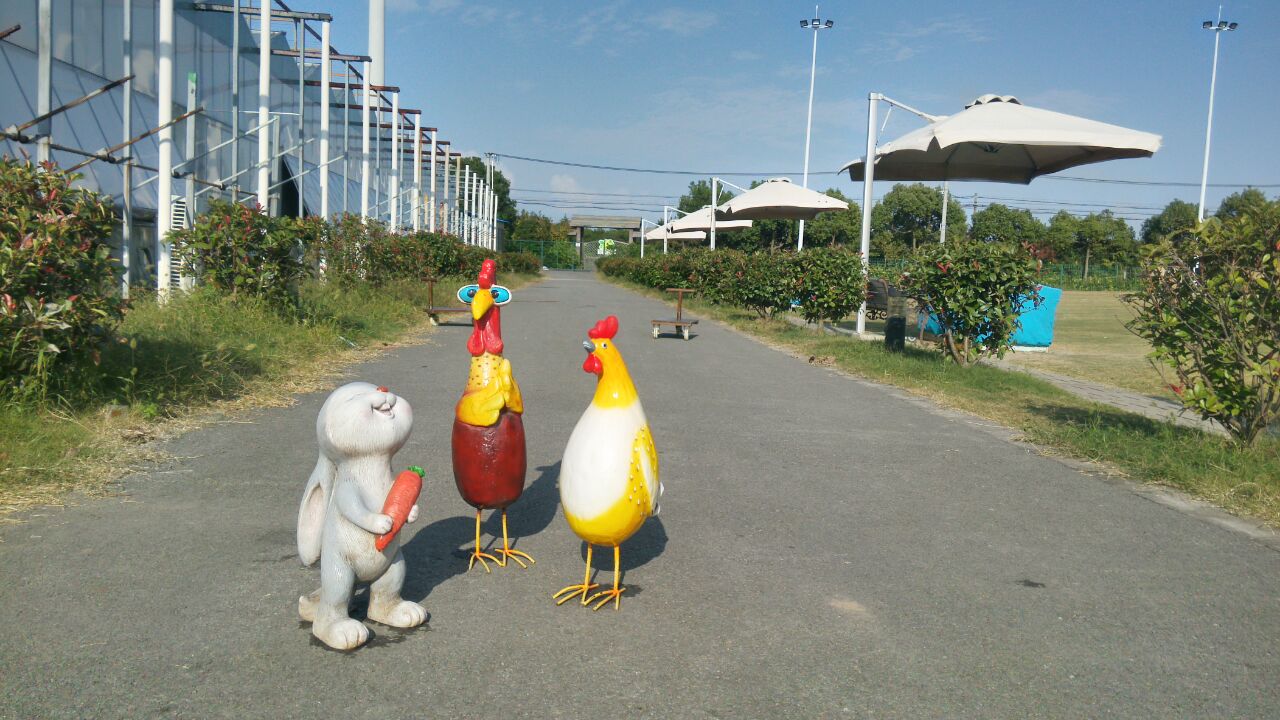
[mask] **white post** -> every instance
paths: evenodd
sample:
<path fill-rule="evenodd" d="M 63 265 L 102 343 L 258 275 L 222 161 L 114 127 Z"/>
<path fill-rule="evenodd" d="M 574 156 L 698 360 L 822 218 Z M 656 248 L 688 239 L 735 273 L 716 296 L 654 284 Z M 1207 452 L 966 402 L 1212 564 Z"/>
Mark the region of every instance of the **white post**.
<path fill-rule="evenodd" d="M 122 248 L 121 261 L 122 271 L 121 298 L 129 299 L 133 219 L 132 184 L 132 159 L 133 151 L 131 147 L 126 152 L 127 158 L 122 167 Z M 125 0 L 123 10 L 124 18 L 122 44 L 123 75 L 127 77 L 132 74 L 132 0 Z M 127 142 L 132 136 L 132 125 L 131 121 L 133 86 L 132 80 L 127 80 L 124 85 L 122 107 L 123 140 Z"/>
<path fill-rule="evenodd" d="M 369 55 L 372 59 L 366 70 L 366 76 L 371 84 L 380 86 L 385 85 L 385 31 L 386 19 L 385 0 L 369 0 L 368 7 L 368 39 Z M 269 0 L 259 0 L 263 2 L 269 2 Z"/>
<path fill-rule="evenodd" d="M 157 223 L 156 246 L 157 268 L 157 286 L 161 300 L 167 297 L 170 281 L 170 246 L 166 238 L 172 227 L 173 128 L 170 124 L 173 118 L 174 0 L 160 0 L 157 22 L 157 88 L 158 124 L 165 127 L 158 132 Z"/>
<path fill-rule="evenodd" d="M 949 186 L 948 182 L 944 180 L 943 187 L 942 213 L 940 225 L 940 244 L 945 244 L 948 220 Z"/>
<path fill-rule="evenodd" d="M 429 194 L 428 192 L 427 211 L 428 232 L 435 233 L 436 229 L 436 176 L 437 170 L 436 165 L 438 148 L 437 145 L 437 130 L 431 130 L 430 149 Z"/>
<path fill-rule="evenodd" d="M 450 215 L 449 210 L 450 188 L 450 171 L 451 165 L 449 161 L 449 155 L 446 151 L 443 163 L 442 194 L 441 206 L 442 218 L 442 232 L 446 234 L 450 234 Z M 447 143 L 445 147 L 449 147 Z"/>
<path fill-rule="evenodd" d="M 331 76 L 330 57 L 330 22 L 324 21 L 321 28 L 321 91 L 319 163 L 317 170 L 320 174 L 320 215 L 325 220 L 329 220 L 329 187 L 330 115 Z"/>
<path fill-rule="evenodd" d="M 421 230 L 422 200 L 422 158 L 421 115 L 414 115 L 414 162 L 413 179 L 414 191 L 412 204 L 413 220 L 413 228 L 415 232 Z"/>
<path fill-rule="evenodd" d="M 1207 122 L 1203 166 L 1197 220 L 1203 222 L 1205 214 L 1204 210 L 1207 185 L 1207 176 L 1209 164 L 1214 100 L 1216 85 L 1216 74 L 1218 59 L 1219 42 L 1222 34 L 1219 26 L 1215 24 L 1214 29 L 1215 39 Z M 1221 5 L 1218 14 L 1218 20 L 1221 21 Z"/>
<path fill-rule="evenodd" d="M 40 0 L 38 7 L 37 34 L 37 115 L 44 115 L 52 109 L 51 101 L 52 45 L 52 0 Z M 51 119 L 45 119 L 36 128 L 36 133 L 40 137 L 37 143 L 37 161 L 42 164 L 51 161 Z"/>
<path fill-rule="evenodd" d="M 462 237 L 464 242 L 468 244 L 473 244 L 474 239 L 471 232 L 471 219 L 473 191 L 472 179 L 473 175 L 470 166 L 466 165 L 464 174 L 463 191 L 462 196 L 463 200 L 462 213 Z M 461 157 L 459 161 L 461 164 Z"/>
<path fill-rule="evenodd" d="M 881 96 L 877 93 L 871 92 L 868 97 L 868 117 L 866 154 L 864 164 L 864 179 L 860 250 L 865 274 L 869 266 L 870 234 L 871 225 L 872 195 L 876 154 L 876 126 L 877 104 Z M 865 300 L 858 310 L 856 332 L 861 335 L 865 332 L 866 306 Z"/>
<path fill-rule="evenodd" d="M 263 212 L 269 212 L 270 164 L 270 137 L 267 128 L 270 118 L 269 110 L 270 102 L 270 67 L 271 21 L 270 2 L 262 0 L 260 13 L 258 111 L 257 134 L 257 155 L 258 161 L 256 195 L 258 204 Z"/>
<path fill-rule="evenodd" d="M 808 172 L 814 89 L 816 70 L 816 52 L 820 25 L 816 25 L 812 28 L 813 36 L 811 67 L 811 73 L 808 104 L 808 111 L 806 127 L 804 164 L 803 171 L 802 187 L 807 188 L 807 180 Z M 805 222 L 802 218 L 799 222 L 798 234 L 797 251 L 803 250 Z M 815 5 L 814 20 L 816 23 L 818 16 L 818 6 Z"/>
<path fill-rule="evenodd" d="M 389 194 L 389 213 L 392 230 L 400 228 L 399 198 L 400 192 L 400 148 L 401 120 L 399 110 L 399 103 L 398 92 L 392 92 L 391 135 L 391 172 Z"/>
<path fill-rule="evenodd" d="M 367 219 L 369 215 L 370 181 L 371 168 L 370 163 L 370 109 L 369 105 L 370 91 L 369 87 L 370 83 L 370 63 L 366 61 L 364 65 L 363 82 L 361 87 L 362 93 L 362 144 L 361 167 L 361 215 L 362 221 Z"/>
<path fill-rule="evenodd" d="M 663 214 L 663 226 L 664 230 L 663 239 L 663 255 L 667 254 L 668 250 L 668 246 L 669 228 L 667 227 L 669 222 L 669 207 L 664 205 Z"/>
<path fill-rule="evenodd" d="M 464 239 L 462 224 L 463 214 L 463 185 L 462 156 L 460 152 L 455 156 L 454 177 L 455 188 L 454 197 L 454 201 L 452 209 L 452 218 L 454 233 L 460 240 Z"/>
<path fill-rule="evenodd" d="M 711 191 L 710 220 L 710 250 L 716 249 L 716 206 L 717 194 L 716 190 L 717 186 L 717 178 L 712 176 L 710 186 Z"/>

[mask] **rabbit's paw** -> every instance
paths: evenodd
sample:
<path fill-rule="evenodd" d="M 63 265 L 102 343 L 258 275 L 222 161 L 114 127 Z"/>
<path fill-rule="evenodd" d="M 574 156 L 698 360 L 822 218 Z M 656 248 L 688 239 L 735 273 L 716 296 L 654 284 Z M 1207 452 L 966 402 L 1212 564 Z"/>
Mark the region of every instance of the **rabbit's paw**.
<path fill-rule="evenodd" d="M 358 621 L 350 618 L 346 618 L 322 627 L 318 625 L 313 626 L 313 634 L 331 648 L 339 650 L 350 650 L 361 646 L 368 640 L 369 634 L 368 628 Z"/>
<path fill-rule="evenodd" d="M 383 514 L 376 514 L 370 524 L 373 533 L 381 535 L 390 532 L 394 525 L 394 520 L 390 516 Z"/>
<path fill-rule="evenodd" d="M 379 607 L 376 603 L 371 603 L 368 612 L 369 619 L 392 627 L 405 628 L 415 627 L 425 622 L 427 615 L 425 608 L 418 603 L 404 600 L 386 607 Z"/>
<path fill-rule="evenodd" d="M 309 594 L 300 596 L 298 602 L 298 610 L 300 618 L 304 621 L 309 622 L 314 622 L 316 615 L 316 607 L 318 602 L 320 591 L 316 590 Z"/>

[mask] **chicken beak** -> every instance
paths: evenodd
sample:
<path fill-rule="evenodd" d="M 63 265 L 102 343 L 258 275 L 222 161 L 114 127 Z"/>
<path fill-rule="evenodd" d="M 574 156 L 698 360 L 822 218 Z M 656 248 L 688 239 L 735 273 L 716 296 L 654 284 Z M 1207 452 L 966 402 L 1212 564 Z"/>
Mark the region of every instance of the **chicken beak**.
<path fill-rule="evenodd" d="M 494 305 L 492 293 L 489 289 L 482 289 L 478 289 L 471 303 L 471 313 L 474 321 L 479 321 Z"/>

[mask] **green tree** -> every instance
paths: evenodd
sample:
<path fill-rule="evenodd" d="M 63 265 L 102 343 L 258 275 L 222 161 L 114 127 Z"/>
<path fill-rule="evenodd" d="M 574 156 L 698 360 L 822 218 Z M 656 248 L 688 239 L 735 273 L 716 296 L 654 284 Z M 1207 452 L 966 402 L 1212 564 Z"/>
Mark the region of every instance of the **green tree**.
<path fill-rule="evenodd" d="M 495 164 L 493 171 L 493 189 L 498 197 L 497 215 L 502 220 L 514 223 L 517 213 L 516 203 L 510 198 L 510 182 Z M 487 177 L 484 158 L 471 156 L 463 158 L 463 165 L 470 168 L 473 174 L 477 175 L 482 179 Z"/>
<path fill-rule="evenodd" d="M 886 257 L 901 257 L 923 245 L 939 242 L 942 212 L 942 193 L 939 189 L 918 183 L 908 185 L 896 184 L 873 209 L 871 218 L 873 249 Z M 948 233 L 958 237 L 965 233 L 967 225 L 963 207 L 952 197 L 948 203 Z"/>
<path fill-rule="evenodd" d="M 1068 262 L 1077 260 L 1076 249 L 1076 236 L 1080 220 L 1064 210 L 1059 210 L 1050 220 L 1042 239 L 1042 246 L 1050 250 L 1053 256 L 1060 261 Z"/>
<path fill-rule="evenodd" d="M 860 242 L 861 222 L 861 210 L 859 204 L 855 203 L 836 189 L 829 189 L 823 194 L 850 203 L 847 210 L 822 213 L 813 220 L 806 223 L 805 234 L 805 246 L 824 246 L 847 245 L 857 248 Z"/>
<path fill-rule="evenodd" d="M 677 206 L 681 211 L 687 213 L 696 211 L 710 204 L 711 191 L 709 181 L 703 180 L 691 181 L 687 192 L 681 196 Z M 734 194 L 726 189 L 722 184 L 717 188 L 717 206 L 733 198 Z"/>
<path fill-rule="evenodd" d="M 1175 199 L 1167 204 L 1160 213 L 1145 220 L 1142 225 L 1140 234 L 1141 240 L 1144 244 L 1156 243 L 1167 238 L 1176 240 L 1184 232 L 1194 228 L 1197 224 L 1197 206 L 1188 202 Z"/>
<path fill-rule="evenodd" d="M 540 213 L 521 210 L 517 214 L 512 225 L 511 236 L 513 240 L 555 240 L 566 239 L 566 235 L 557 233 L 557 225 L 544 215 Z"/>
<path fill-rule="evenodd" d="M 1040 247 L 1048 228 L 1029 211 L 1024 209 L 1013 209 L 997 202 L 973 214 L 970 235 L 972 239 L 983 242 L 1027 243 Z"/>
<path fill-rule="evenodd" d="M 1247 188 L 1224 198 L 1214 216 L 1220 219 L 1227 219 L 1239 217 L 1249 212 L 1258 210 L 1269 203 L 1262 191 L 1256 188 Z"/>
<path fill-rule="evenodd" d="M 1077 256 L 1081 257 L 1084 264 L 1083 277 L 1087 278 L 1090 264 L 1094 262 L 1099 262 L 1106 265 L 1119 264 L 1131 264 L 1137 260 L 1137 242 L 1133 229 L 1125 221 L 1114 216 L 1109 209 L 1099 213 L 1092 213 L 1079 221 L 1076 234 L 1076 242 Z"/>

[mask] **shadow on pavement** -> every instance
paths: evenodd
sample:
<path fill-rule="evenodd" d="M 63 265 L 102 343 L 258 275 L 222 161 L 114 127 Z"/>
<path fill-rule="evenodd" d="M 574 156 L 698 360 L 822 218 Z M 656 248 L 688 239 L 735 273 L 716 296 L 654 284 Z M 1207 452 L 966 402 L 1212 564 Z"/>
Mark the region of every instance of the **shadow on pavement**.
<path fill-rule="evenodd" d="M 520 498 L 508 508 L 508 532 L 514 547 L 519 538 L 532 536 L 546 529 L 555 519 L 559 505 L 559 495 L 557 485 L 560 469 L 560 461 L 554 464 L 537 468 L 538 474 L 537 478 L 525 488 Z M 497 538 L 499 547 L 502 529 L 500 512 L 491 512 L 481 528 L 490 538 Z"/>
<path fill-rule="evenodd" d="M 406 563 L 406 579 L 401 595 L 407 599 L 420 602 L 427 597 L 434 588 L 453 577 L 465 573 L 468 569 L 463 547 L 470 548 L 474 535 L 474 518 L 468 515 L 446 518 L 427 525 L 417 532 L 402 548 Z"/>

